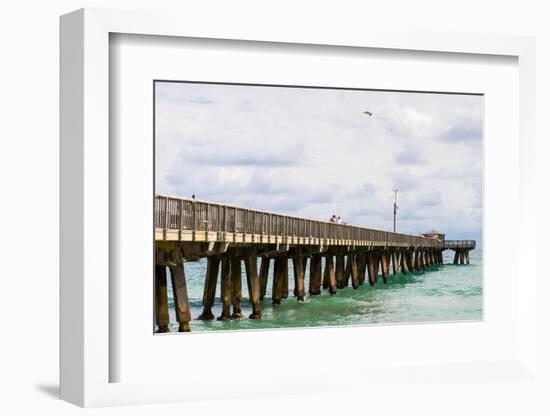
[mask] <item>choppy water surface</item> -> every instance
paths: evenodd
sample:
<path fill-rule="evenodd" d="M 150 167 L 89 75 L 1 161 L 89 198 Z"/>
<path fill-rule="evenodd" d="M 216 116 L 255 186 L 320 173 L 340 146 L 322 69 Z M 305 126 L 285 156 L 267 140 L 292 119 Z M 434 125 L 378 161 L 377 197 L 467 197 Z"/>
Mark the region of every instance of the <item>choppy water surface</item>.
<path fill-rule="evenodd" d="M 330 296 L 327 290 L 322 290 L 322 295 L 312 297 L 306 296 L 305 302 L 300 303 L 292 296 L 294 285 L 292 266 L 289 261 L 289 298 L 282 300 L 281 305 L 273 307 L 271 303 L 271 290 L 273 266 L 273 259 L 270 265 L 270 272 L 266 297 L 262 303 L 262 318 L 259 322 L 247 318 L 251 311 L 243 266 L 242 279 L 243 297 L 242 308 L 245 318 L 231 321 L 201 321 L 197 319 L 203 309 L 201 304 L 206 266 L 206 259 L 185 264 L 192 318 L 191 327 L 192 332 L 205 331 L 330 326 L 472 320 L 482 319 L 482 254 L 480 250 L 470 252 L 470 265 L 451 265 L 453 252 L 448 250 L 444 254 L 444 265 L 434 266 L 428 270 L 404 275 L 389 275 L 388 284 L 384 285 L 380 276 L 377 284 L 372 288 L 368 283 L 368 277 L 366 284 L 355 290 L 350 287 L 338 290 L 336 295 Z M 175 319 L 170 279 L 167 279 L 170 312 L 171 330 L 176 332 L 178 326 Z M 221 307 L 219 281 L 213 313 L 218 317 L 221 313 Z M 307 293 L 309 273 L 309 261 L 305 279 Z"/>

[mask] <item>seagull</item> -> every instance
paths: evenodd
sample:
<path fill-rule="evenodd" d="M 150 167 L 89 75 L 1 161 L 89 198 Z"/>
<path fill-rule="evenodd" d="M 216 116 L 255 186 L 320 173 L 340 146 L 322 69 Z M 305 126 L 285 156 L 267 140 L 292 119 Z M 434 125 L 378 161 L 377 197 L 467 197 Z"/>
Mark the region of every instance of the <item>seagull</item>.
<path fill-rule="evenodd" d="M 369 116 L 371 116 L 374 114 L 372 112 L 368 111 L 364 111 L 364 115 L 365 114 Z"/>

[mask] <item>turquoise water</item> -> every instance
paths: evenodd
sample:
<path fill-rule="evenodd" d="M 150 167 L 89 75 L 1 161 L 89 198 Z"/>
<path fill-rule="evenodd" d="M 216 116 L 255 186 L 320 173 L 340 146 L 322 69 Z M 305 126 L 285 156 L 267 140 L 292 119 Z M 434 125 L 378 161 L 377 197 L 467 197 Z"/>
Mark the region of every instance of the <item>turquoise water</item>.
<path fill-rule="evenodd" d="M 444 254 L 444 264 L 426 270 L 405 275 L 390 275 L 387 284 L 383 285 L 381 275 L 377 283 L 373 288 L 367 283 L 357 289 L 349 288 L 338 289 L 337 294 L 330 296 L 327 290 L 322 290 L 322 295 L 312 297 L 306 296 L 305 302 L 300 303 L 292 296 L 294 285 L 292 265 L 289 261 L 289 297 L 282 300 L 281 305 L 273 307 L 271 303 L 271 290 L 273 265 L 271 260 L 267 292 L 262 304 L 262 319 L 258 321 L 247 319 L 251 311 L 243 266 L 242 286 L 243 290 L 242 310 L 245 318 L 229 321 L 201 321 L 197 319 L 202 311 L 201 301 L 206 269 L 206 259 L 185 263 L 192 320 L 190 324 L 192 332 L 308 327 L 449 321 L 482 320 L 482 254 L 480 250 L 470 252 L 470 265 L 452 265 L 452 256 L 454 252 L 447 250 Z M 171 331 L 177 331 L 178 325 L 175 318 L 170 280 L 168 278 L 168 289 Z M 216 317 L 221 314 L 219 280 L 213 312 Z M 306 273 L 306 293 L 309 283 L 309 261 Z"/>

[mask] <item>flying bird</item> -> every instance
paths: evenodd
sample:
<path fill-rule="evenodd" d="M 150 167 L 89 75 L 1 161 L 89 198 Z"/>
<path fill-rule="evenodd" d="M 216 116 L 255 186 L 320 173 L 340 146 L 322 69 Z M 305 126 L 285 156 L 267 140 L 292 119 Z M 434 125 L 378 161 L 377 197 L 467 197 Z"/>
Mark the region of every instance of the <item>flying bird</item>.
<path fill-rule="evenodd" d="M 369 116 L 371 116 L 374 114 L 370 111 L 364 111 L 364 115 L 365 114 Z"/>

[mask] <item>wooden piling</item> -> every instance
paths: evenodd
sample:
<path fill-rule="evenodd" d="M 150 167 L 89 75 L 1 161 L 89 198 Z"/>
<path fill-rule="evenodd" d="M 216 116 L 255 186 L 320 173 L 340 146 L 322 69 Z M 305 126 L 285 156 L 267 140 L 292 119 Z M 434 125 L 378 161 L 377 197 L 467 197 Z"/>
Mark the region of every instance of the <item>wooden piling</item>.
<path fill-rule="evenodd" d="M 408 269 L 412 272 L 414 272 L 416 269 L 414 264 L 414 260 L 413 256 L 414 250 L 408 250 L 407 249 L 406 254 Z"/>
<path fill-rule="evenodd" d="M 289 292 L 289 277 L 288 272 L 289 274 L 288 265 L 288 257 L 286 256 L 282 256 L 281 258 L 282 278 L 282 298 L 284 299 L 288 298 Z"/>
<path fill-rule="evenodd" d="M 321 294 L 321 286 L 322 282 L 321 281 L 322 277 L 321 268 L 321 256 L 312 256 L 310 262 L 310 267 L 309 273 L 310 278 L 309 281 L 309 292 L 310 296 L 315 296 Z"/>
<path fill-rule="evenodd" d="M 267 288 L 269 270 L 270 264 L 270 260 L 272 260 L 268 257 L 262 257 L 260 269 L 260 300 L 263 300 L 265 296 Z"/>
<path fill-rule="evenodd" d="M 283 279 L 282 258 L 277 256 L 274 260 L 273 286 L 272 287 L 272 301 L 273 305 L 279 305 L 281 302 L 282 295 Z"/>
<path fill-rule="evenodd" d="M 207 257 L 207 269 L 205 279 L 204 289 L 202 302 L 203 306 L 203 310 L 202 314 L 197 319 L 204 320 L 213 320 L 214 316 L 212 312 L 212 308 L 214 304 L 215 295 L 219 270 L 220 258 L 215 256 Z"/>
<path fill-rule="evenodd" d="M 155 317 L 158 328 L 157 333 L 165 333 L 170 331 L 168 327 L 169 323 L 168 302 L 167 289 L 166 266 L 156 265 L 155 268 Z"/>
<path fill-rule="evenodd" d="M 222 310 L 221 315 L 217 319 L 220 321 L 226 321 L 231 319 L 231 306 L 233 295 L 231 275 L 231 258 L 222 258 L 221 282 L 220 284 L 221 288 L 221 292 Z"/>
<path fill-rule="evenodd" d="M 375 264 L 377 260 L 374 253 L 371 251 L 369 251 L 367 257 L 367 263 L 369 282 L 371 286 L 374 286 L 376 283 L 377 268 Z"/>
<path fill-rule="evenodd" d="M 458 264 L 459 252 L 458 250 L 455 250 L 454 258 L 453 260 L 453 264 Z"/>
<path fill-rule="evenodd" d="M 336 255 L 336 276 L 337 288 L 340 289 L 344 287 L 344 281 L 345 263 L 345 259 L 344 255 L 340 254 Z"/>
<path fill-rule="evenodd" d="M 233 312 L 231 316 L 232 319 L 237 319 L 242 318 L 241 304 L 242 298 L 242 277 L 241 260 L 238 258 L 231 258 L 231 267 L 230 278 L 232 285 L 232 300 Z"/>
<path fill-rule="evenodd" d="M 389 271 L 389 266 L 388 255 L 387 251 L 383 251 L 380 256 L 382 269 L 382 275 L 384 284 L 388 284 L 387 283 Z"/>
<path fill-rule="evenodd" d="M 189 322 L 191 321 L 191 317 L 188 296 L 187 287 L 183 263 L 179 263 L 178 265 L 170 267 L 171 281 L 172 285 L 176 319 L 179 324 L 178 332 L 190 332 Z"/>
<path fill-rule="evenodd" d="M 249 295 L 249 299 L 252 306 L 252 314 L 248 316 L 251 319 L 257 320 L 261 319 L 260 289 L 260 284 L 259 277 L 257 269 L 257 257 L 254 255 L 245 258 L 245 266 L 247 278 L 247 283 Z"/>
<path fill-rule="evenodd" d="M 343 285 L 344 288 L 349 286 L 349 282 L 351 277 L 352 267 L 352 261 L 353 253 L 348 253 L 346 260 L 346 264 L 344 272 Z"/>
<path fill-rule="evenodd" d="M 406 257 L 406 251 L 401 251 L 400 257 L 401 263 L 401 270 L 403 274 L 408 274 L 409 272 L 408 264 Z"/>
<path fill-rule="evenodd" d="M 336 292 L 337 287 L 336 278 L 334 267 L 334 259 L 332 255 L 330 255 L 326 257 L 325 262 L 325 267 L 328 279 L 328 285 L 329 293 L 333 296 Z"/>
<path fill-rule="evenodd" d="M 399 271 L 398 254 L 396 250 L 392 250 L 391 255 L 392 261 L 392 265 L 393 273 L 394 275 L 398 274 Z"/>
<path fill-rule="evenodd" d="M 295 257 L 293 260 L 293 264 L 295 284 L 295 295 L 299 302 L 303 302 L 305 294 L 304 277 L 304 266 L 303 258 Z"/>
<path fill-rule="evenodd" d="M 460 264 L 464 264 L 464 251 L 460 250 L 459 255 L 459 260 Z"/>
<path fill-rule="evenodd" d="M 366 253 L 360 252 L 362 253 L 358 253 L 357 258 L 358 269 L 359 283 L 361 285 L 363 285 L 365 280 L 366 275 L 367 261 L 367 257 Z"/>
<path fill-rule="evenodd" d="M 325 256 L 325 266 L 323 276 L 322 288 L 324 289 L 328 289 L 329 287 L 329 269 L 326 267 L 327 263 L 327 257 L 329 256 Z"/>
<path fill-rule="evenodd" d="M 470 259 L 469 252 L 471 251 L 467 250 L 465 253 L 466 264 L 470 264 Z"/>
<path fill-rule="evenodd" d="M 359 258 L 358 254 L 354 253 L 350 253 L 347 260 L 351 262 L 350 270 L 351 268 L 351 277 L 352 285 L 353 289 L 357 289 L 361 284 L 360 282 L 359 269 Z"/>

